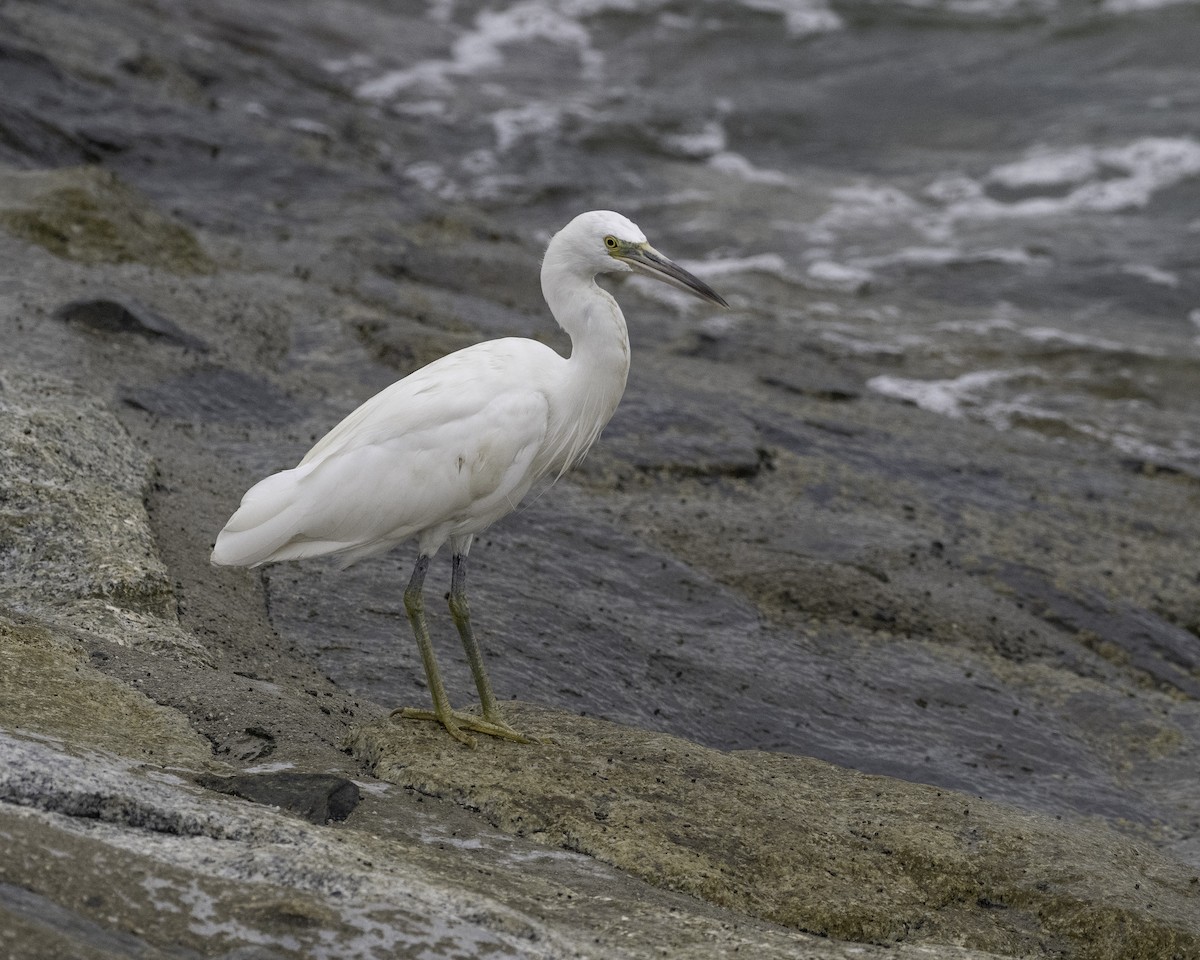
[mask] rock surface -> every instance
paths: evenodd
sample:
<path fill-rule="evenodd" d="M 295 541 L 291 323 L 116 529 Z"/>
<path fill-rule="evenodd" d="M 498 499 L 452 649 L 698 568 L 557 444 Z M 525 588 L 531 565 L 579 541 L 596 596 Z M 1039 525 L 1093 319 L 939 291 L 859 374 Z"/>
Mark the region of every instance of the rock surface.
<path fill-rule="evenodd" d="M 391 706 L 425 699 L 399 596 L 409 558 L 386 556 L 341 573 L 320 562 L 257 572 L 211 568 L 211 540 L 251 482 L 294 461 L 333 421 L 384 384 L 443 352 L 490 335 L 533 335 L 564 347 L 542 307 L 535 278 L 543 241 L 520 203 L 483 210 L 434 196 L 393 175 L 387 158 L 420 149 L 419 130 L 351 95 L 315 64 L 374 44 L 382 21 L 411 28 L 410 44 L 430 43 L 428 22 L 358 4 L 292 4 L 266 31 L 240 5 L 10 2 L 0 12 L 0 263 L 0 872 L 0 955 L 7 957 L 377 957 L 390 956 L 911 958 L 1200 956 L 1200 607 L 1194 545 L 1200 537 L 1200 488 L 1193 479 L 1089 447 L 947 419 L 864 392 L 871 360 L 832 362 L 765 281 L 720 284 L 738 309 L 718 324 L 681 301 L 629 285 L 618 291 L 633 325 L 634 368 L 625 404 L 585 467 L 500 526 L 473 549 L 473 606 L 497 689 L 546 706 L 507 706 L 542 744 L 483 743 L 469 752 L 426 726 L 387 721 Z M 538 208 L 547 232 L 590 201 L 582 189 Z M 442 656 L 455 702 L 473 694 L 461 655 Z M 660 157 L 678 178 L 712 175 Z"/>
<path fill-rule="evenodd" d="M 1102 825 L 1068 824 L 920 784 L 860 774 L 815 760 L 749 751 L 719 752 L 665 735 L 649 735 L 597 721 L 570 720 L 555 712 L 525 707 L 508 711 L 510 724 L 542 740 L 535 751 L 488 744 L 466 765 L 426 727 L 385 722 L 359 729 L 351 743 L 380 777 L 422 793 L 453 797 L 509 832 L 596 856 L 652 883 L 789 927 L 852 942 L 957 942 L 1008 956 L 1060 955 L 1115 958 L 1185 956 L 1200 950 L 1192 871 L 1134 845 Z"/>

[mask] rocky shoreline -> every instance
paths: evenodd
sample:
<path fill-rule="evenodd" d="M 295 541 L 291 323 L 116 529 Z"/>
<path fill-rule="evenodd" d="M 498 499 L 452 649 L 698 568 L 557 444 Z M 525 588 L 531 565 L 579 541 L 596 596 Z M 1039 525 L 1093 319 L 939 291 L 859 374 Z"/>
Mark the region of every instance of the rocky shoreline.
<path fill-rule="evenodd" d="M 424 699 L 399 597 L 409 557 L 387 557 L 341 573 L 319 563 L 256 571 L 213 569 L 207 559 L 213 536 L 251 481 L 293 461 L 340 415 L 392 379 L 446 351 L 497 334 L 556 339 L 535 283 L 542 242 L 559 220 L 523 232 L 521 204 L 484 210 L 437 199 L 391 177 L 388 156 L 415 146 L 392 116 L 357 101 L 313 65 L 351 40 L 369 47 L 379 13 L 353 3 L 335 41 L 326 8 L 308 3 L 264 31 L 237 7 L 12 2 L 0 10 L 0 263 L 0 798 L 0 955 L 11 958 L 380 956 L 946 958 L 1190 958 L 1200 956 L 1200 568 L 1197 482 L 1103 450 L 935 416 L 864 392 L 867 365 L 831 361 L 777 310 L 769 289 L 730 279 L 731 318 L 721 323 L 630 286 L 619 293 L 633 321 L 634 368 L 625 404 L 586 465 L 479 543 L 474 603 L 495 685 L 541 744 L 482 743 L 469 752 L 426 725 L 388 721 L 390 707 Z M 470 700 L 464 664 L 447 657 L 452 698 Z M 538 201 L 562 220 L 584 196 Z"/>

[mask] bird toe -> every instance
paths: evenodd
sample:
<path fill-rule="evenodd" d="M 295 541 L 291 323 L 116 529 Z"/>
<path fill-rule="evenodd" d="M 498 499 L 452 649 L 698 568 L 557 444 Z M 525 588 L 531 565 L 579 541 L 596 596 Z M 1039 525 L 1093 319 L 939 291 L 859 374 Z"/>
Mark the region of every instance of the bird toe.
<path fill-rule="evenodd" d="M 460 711 L 448 711 L 444 713 L 416 708 L 404 707 L 393 710 L 390 715 L 393 718 L 430 721 L 440 723 L 449 734 L 457 740 L 472 748 L 476 747 L 476 741 L 466 731 L 482 734 L 521 743 L 534 743 L 539 741 L 519 732 L 497 717 L 488 718 Z"/>

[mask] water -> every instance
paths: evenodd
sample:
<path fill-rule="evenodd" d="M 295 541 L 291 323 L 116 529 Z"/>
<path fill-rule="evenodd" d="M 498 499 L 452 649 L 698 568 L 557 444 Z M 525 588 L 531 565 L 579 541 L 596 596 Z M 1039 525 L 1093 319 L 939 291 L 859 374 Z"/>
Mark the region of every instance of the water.
<path fill-rule="evenodd" d="M 401 180 L 441 200 L 483 206 L 516 229 L 554 225 L 573 209 L 610 204 L 633 216 L 659 240 L 662 220 L 673 224 L 666 250 L 722 289 L 735 305 L 736 350 L 780 355 L 817 348 L 864 389 L 950 417 L 974 419 L 1000 430 L 1030 430 L 1061 441 L 1106 445 L 1139 464 L 1200 475 L 1200 141 L 1198 135 L 1200 23 L 1195 2 L 996 0 L 824 3 L 819 0 L 715 0 L 705 3 L 551 0 L 489 5 L 438 0 L 427 6 L 419 39 L 324 61 L 321 69 L 358 99 L 402 119 L 412 150 L 389 157 Z"/>

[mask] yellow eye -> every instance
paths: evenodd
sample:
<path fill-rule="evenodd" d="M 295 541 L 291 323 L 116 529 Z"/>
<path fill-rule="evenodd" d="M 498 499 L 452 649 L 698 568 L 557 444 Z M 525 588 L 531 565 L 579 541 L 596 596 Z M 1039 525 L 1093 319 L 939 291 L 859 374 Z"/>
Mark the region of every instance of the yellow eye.
<path fill-rule="evenodd" d="M 617 239 L 613 236 L 610 235 L 605 237 L 604 241 L 607 248 L 611 250 L 616 250 L 619 244 Z"/>

